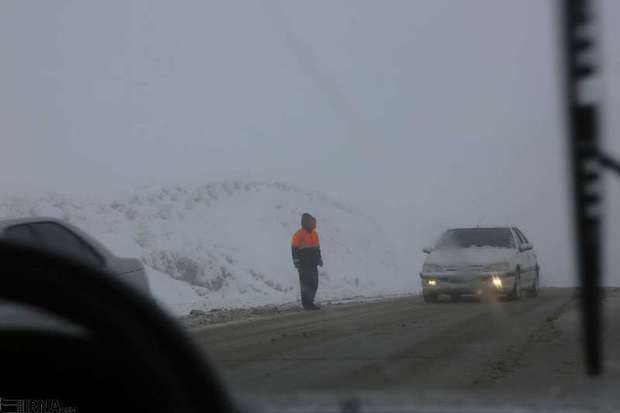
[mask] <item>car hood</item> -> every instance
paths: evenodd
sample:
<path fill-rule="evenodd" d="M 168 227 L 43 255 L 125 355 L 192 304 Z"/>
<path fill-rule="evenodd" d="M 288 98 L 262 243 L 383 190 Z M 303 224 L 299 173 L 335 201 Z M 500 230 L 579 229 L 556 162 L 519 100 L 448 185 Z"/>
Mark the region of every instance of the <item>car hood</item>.
<path fill-rule="evenodd" d="M 491 247 L 471 247 L 469 248 L 447 249 L 435 249 L 429 255 L 424 263 L 429 264 L 455 266 L 472 265 L 484 265 L 504 262 L 508 262 L 513 258 L 516 253 L 515 249 Z"/>

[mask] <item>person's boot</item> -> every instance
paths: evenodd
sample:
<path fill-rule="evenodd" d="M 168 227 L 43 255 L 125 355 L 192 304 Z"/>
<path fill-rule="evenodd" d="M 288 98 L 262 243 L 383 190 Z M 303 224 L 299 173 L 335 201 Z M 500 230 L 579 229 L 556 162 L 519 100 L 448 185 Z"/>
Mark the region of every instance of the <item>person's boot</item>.
<path fill-rule="evenodd" d="M 321 308 L 321 307 L 313 303 L 309 306 L 310 311 L 311 310 L 320 310 Z"/>

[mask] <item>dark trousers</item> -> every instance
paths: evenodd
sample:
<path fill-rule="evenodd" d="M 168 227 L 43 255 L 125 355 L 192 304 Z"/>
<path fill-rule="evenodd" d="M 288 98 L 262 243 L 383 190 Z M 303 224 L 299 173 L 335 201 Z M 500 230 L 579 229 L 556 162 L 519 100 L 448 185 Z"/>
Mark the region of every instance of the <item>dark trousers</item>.
<path fill-rule="evenodd" d="M 302 305 L 305 308 L 312 306 L 316 293 L 318 286 L 318 271 L 317 267 L 303 267 L 299 269 L 300 286 Z"/>

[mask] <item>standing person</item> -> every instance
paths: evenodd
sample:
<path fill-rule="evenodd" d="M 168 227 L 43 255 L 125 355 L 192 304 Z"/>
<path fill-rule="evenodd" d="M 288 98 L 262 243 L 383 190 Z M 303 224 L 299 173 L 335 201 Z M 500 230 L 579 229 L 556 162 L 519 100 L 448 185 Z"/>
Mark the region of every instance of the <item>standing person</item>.
<path fill-rule="evenodd" d="M 292 236 L 292 254 L 293 262 L 299 273 L 302 307 L 307 310 L 317 310 L 321 308 L 314 304 L 314 300 L 318 286 L 318 271 L 317 266 L 323 266 L 318 234 L 316 230 L 316 219 L 308 213 L 303 213 L 301 221 L 301 228 Z"/>

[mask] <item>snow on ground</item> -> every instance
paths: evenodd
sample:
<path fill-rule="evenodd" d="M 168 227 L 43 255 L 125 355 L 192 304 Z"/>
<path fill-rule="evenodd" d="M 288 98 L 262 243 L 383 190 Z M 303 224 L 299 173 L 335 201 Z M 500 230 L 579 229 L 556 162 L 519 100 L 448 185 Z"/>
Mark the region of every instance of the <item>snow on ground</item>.
<path fill-rule="evenodd" d="M 156 300 L 161 303 L 166 310 L 175 315 L 182 315 L 187 314 L 195 307 L 201 307 L 201 297 L 197 295 L 190 284 L 177 280 L 168 275 L 153 269 L 149 267 L 148 274 L 149 284 L 152 293 Z"/>
<path fill-rule="evenodd" d="M 317 217 L 325 265 L 320 274 L 319 300 L 404 293 L 417 289 L 415 274 L 405 274 L 399 267 L 395 247 L 376 222 L 348 206 L 330 199 L 317 192 L 305 191 L 285 184 L 275 183 L 223 182 L 189 186 L 148 186 L 108 199 L 97 199 L 52 193 L 41 196 L 14 196 L 0 200 L 0 217 L 51 216 L 68 220 L 93 235 L 117 255 L 141 257 L 147 268 L 154 296 L 176 314 L 184 314 L 193 309 L 203 310 L 296 302 L 299 294 L 297 274 L 292 266 L 290 254 L 290 238 L 299 225 L 301 213 L 308 211 Z"/>

